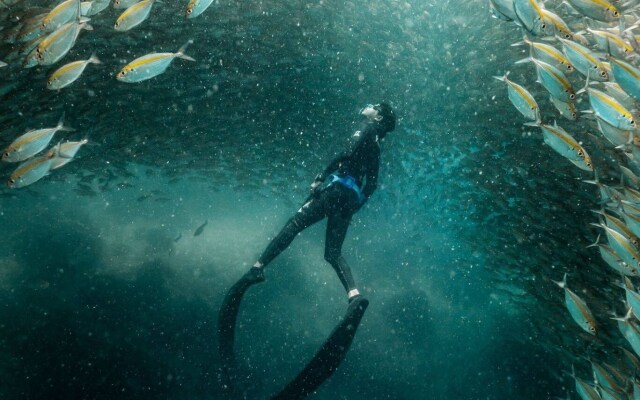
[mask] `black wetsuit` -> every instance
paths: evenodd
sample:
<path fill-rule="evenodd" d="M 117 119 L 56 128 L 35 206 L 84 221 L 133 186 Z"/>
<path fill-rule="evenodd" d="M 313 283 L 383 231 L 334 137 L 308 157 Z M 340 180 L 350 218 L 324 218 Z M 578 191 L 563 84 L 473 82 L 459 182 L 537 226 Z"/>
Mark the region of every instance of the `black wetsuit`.
<path fill-rule="evenodd" d="M 324 257 L 334 268 L 347 292 L 356 288 L 349 266 L 340 252 L 352 217 L 376 190 L 380 159 L 379 139 L 383 138 L 386 132 L 380 125 L 374 122 L 364 122 L 351 138 L 348 150 L 336 157 L 315 180 L 324 181 L 332 173 L 340 178 L 352 177 L 361 191 L 362 196 L 358 195 L 357 191 L 339 182 L 333 182 L 310 198 L 287 223 L 277 236 L 272 240 L 259 259 L 260 264 L 266 266 L 290 244 L 298 233 L 327 216 L 328 219 Z"/>

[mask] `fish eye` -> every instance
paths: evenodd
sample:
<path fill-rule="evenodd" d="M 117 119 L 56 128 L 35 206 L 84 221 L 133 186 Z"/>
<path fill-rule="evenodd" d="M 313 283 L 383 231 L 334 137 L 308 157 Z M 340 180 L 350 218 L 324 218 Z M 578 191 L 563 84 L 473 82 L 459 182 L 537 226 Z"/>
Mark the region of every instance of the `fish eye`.
<path fill-rule="evenodd" d="M 5 152 L 3 155 L 3 157 L 9 157 L 10 153 L 9 152 Z"/>
<path fill-rule="evenodd" d="M 584 155 L 582 151 L 580 149 L 577 154 L 581 157 L 585 156 Z"/>
<path fill-rule="evenodd" d="M 573 118 L 576 118 L 577 117 L 577 113 L 573 112 L 571 113 L 573 114 L 571 114 Z"/>
<path fill-rule="evenodd" d="M 615 17 L 619 16 L 619 12 L 616 10 L 613 11 L 613 16 Z"/>
<path fill-rule="evenodd" d="M 50 86 L 53 84 L 53 80 L 50 80 L 46 83 Z"/>
<path fill-rule="evenodd" d="M 15 184 L 15 180 L 11 178 L 8 180 L 9 185 L 13 185 Z"/>
<path fill-rule="evenodd" d="M 574 98 L 575 100 L 575 94 L 571 94 L 570 93 L 569 98 L 573 100 Z"/>
<path fill-rule="evenodd" d="M 600 72 L 601 77 L 602 76 L 603 77 L 607 77 L 607 72 L 603 70 Z"/>
<path fill-rule="evenodd" d="M 191 8 L 187 8 L 186 13 L 188 15 L 190 15 L 192 13 L 192 9 Z"/>
<path fill-rule="evenodd" d="M 566 35 L 565 33 L 565 38 L 567 39 L 571 39 L 572 37 L 572 35 L 571 35 L 567 33 Z"/>

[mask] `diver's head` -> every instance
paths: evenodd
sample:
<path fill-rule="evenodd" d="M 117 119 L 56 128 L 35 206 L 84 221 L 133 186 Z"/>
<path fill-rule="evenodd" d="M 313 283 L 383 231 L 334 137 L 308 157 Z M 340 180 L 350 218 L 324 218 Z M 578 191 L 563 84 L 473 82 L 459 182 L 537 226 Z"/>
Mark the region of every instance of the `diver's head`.
<path fill-rule="evenodd" d="M 396 119 L 395 115 L 391 106 L 386 103 L 380 103 L 374 105 L 370 104 L 361 110 L 361 115 L 367 118 L 370 122 L 375 123 L 382 127 L 382 128 L 385 133 L 395 130 Z"/>

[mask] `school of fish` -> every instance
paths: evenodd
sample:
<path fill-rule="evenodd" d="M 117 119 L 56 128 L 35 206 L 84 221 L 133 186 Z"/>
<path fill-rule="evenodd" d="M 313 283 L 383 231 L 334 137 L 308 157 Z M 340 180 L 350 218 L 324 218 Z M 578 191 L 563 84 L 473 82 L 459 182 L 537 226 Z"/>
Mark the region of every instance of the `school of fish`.
<path fill-rule="evenodd" d="M 0 0 L 0 8 L 9 9 L 7 24 L 0 24 L 0 40 L 11 45 L 12 50 L 0 63 L 0 68 L 20 64 L 25 68 L 40 66 L 52 66 L 63 60 L 81 37 L 82 31 L 93 31 L 91 19 L 100 18 L 100 13 L 112 5 L 114 9 L 123 10 L 112 26 L 115 31 L 124 32 L 136 28 L 151 16 L 156 0 L 102 0 L 84 1 L 78 0 L 46 1 L 46 7 L 36 7 L 26 0 Z M 2 153 L 2 160 L 6 162 L 22 162 L 5 182 L 9 188 L 18 188 L 28 186 L 46 176 L 53 170 L 61 167 L 73 159 L 80 148 L 89 141 L 86 137 L 78 141 L 61 141 L 46 150 L 57 132 L 74 131 L 65 125 L 62 117 L 56 127 L 30 130 L 16 138 Z M 184 53 L 191 40 L 175 52 L 150 53 L 133 60 L 112 75 L 117 81 L 131 83 L 146 81 L 164 73 L 176 58 L 191 61 L 196 61 Z M 102 64 L 97 54 L 90 54 L 88 58 L 69 62 L 52 70 L 47 81 L 43 83 L 49 90 L 63 90 L 81 78 L 88 66 Z M 184 16 L 190 19 L 199 16 L 212 4 L 212 0 L 189 0 L 185 6 Z"/>
<path fill-rule="evenodd" d="M 638 124 L 640 92 L 640 0 L 573 0 L 544 2 L 537 0 L 488 0 L 493 16 L 505 23 L 515 23 L 520 29 L 521 37 L 514 37 L 514 45 L 525 48 L 526 57 L 513 63 L 513 69 L 495 77 L 506 86 L 508 99 L 525 120 L 524 125 L 538 129 L 544 143 L 557 154 L 558 162 L 568 161 L 567 168 L 577 167 L 583 171 L 585 184 L 596 185 L 600 200 L 593 204 L 595 220 L 590 223 L 598 231 L 598 239 L 588 247 L 597 248 L 602 259 L 619 280 L 615 289 L 625 310 L 623 316 L 617 314 L 618 304 L 610 304 L 611 314 L 606 320 L 598 319 L 581 294 L 591 290 L 571 281 L 571 274 L 563 273 L 555 282 L 564 293 L 564 306 L 577 329 L 585 332 L 604 347 L 612 346 L 608 359 L 598 360 L 583 354 L 574 354 L 575 358 L 589 361 L 591 376 L 579 376 L 572 364 L 570 376 L 575 380 L 575 390 L 582 400 L 605 399 L 609 400 L 640 399 L 640 358 L 640 293 L 633 281 L 639 276 L 640 256 L 640 135 Z M 612 172 L 606 163 L 590 156 L 587 139 L 617 160 L 617 170 Z M 619 353 L 601 327 L 617 324 L 618 332 L 628 346 Z M 535 74 L 537 86 L 527 87 L 511 78 L 516 70 L 526 74 Z M 617 184 L 604 183 L 602 176 L 615 176 Z M 549 98 L 549 103 L 538 103 L 537 98 Z M 544 112 L 539 104 L 547 106 Z"/>

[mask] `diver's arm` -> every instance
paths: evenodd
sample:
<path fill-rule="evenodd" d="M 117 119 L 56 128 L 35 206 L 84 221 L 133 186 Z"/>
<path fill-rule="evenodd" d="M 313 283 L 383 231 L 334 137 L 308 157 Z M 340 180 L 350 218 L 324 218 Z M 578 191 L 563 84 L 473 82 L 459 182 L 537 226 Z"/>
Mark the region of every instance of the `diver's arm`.
<path fill-rule="evenodd" d="M 365 185 L 362 191 L 363 195 L 364 195 L 365 199 L 363 203 L 366 203 L 371 195 L 374 193 L 377 188 L 378 173 L 379 171 L 378 164 L 377 166 L 367 173 L 366 178 Z"/>
<path fill-rule="evenodd" d="M 341 153 L 332 160 L 322 173 L 316 176 L 316 181 L 322 182 L 333 172 L 339 169 L 341 163 L 349 159 L 357 148 L 363 144 L 367 136 L 367 132 L 366 128 L 355 132 L 356 133 L 350 138 L 347 150 Z"/>

